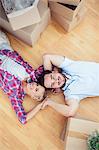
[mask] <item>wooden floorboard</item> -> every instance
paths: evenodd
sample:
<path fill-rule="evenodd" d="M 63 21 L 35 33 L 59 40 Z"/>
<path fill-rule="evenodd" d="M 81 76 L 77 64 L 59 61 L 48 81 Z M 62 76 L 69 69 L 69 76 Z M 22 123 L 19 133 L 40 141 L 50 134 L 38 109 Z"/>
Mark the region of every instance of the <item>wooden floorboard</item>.
<path fill-rule="evenodd" d="M 87 60 L 99 62 L 99 4 L 98 0 L 87 0 L 87 6 L 88 10 L 86 15 L 83 21 L 73 30 L 70 33 L 66 33 L 62 27 L 53 21 L 49 25 L 33 48 L 20 41 L 8 33 L 9 38 L 14 49 L 18 51 L 21 56 L 27 61 L 35 68 L 42 64 L 42 55 L 45 53 L 54 53 L 64 55 L 72 59 L 77 60 Z M 11 107 L 10 101 L 4 93 L 0 89 L 0 149 L 5 150 L 60 150 L 64 150 L 64 143 L 60 139 L 60 134 L 63 128 L 66 118 L 62 116 L 52 109 L 48 107 L 37 114 L 36 117 L 31 120 L 25 125 L 21 125 L 17 119 L 15 114 Z M 87 119 L 97 121 L 99 122 L 99 97 L 95 98 L 88 98 L 84 100 L 80 103 L 80 107 L 75 117 Z M 29 97 L 26 97 L 24 101 L 24 106 L 27 111 L 37 103 L 32 101 Z M 64 103 L 64 98 L 62 94 L 57 95 L 53 95 L 49 94 L 54 100 L 59 102 Z"/>

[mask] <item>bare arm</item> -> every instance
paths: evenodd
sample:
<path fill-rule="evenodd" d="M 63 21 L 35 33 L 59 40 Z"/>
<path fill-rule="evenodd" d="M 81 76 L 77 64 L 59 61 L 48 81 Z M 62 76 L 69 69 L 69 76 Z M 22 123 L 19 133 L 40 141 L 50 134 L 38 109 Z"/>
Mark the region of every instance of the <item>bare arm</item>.
<path fill-rule="evenodd" d="M 49 54 L 45 54 L 43 57 L 44 69 L 47 70 L 52 70 L 52 64 L 56 66 L 57 67 L 59 67 L 62 63 L 64 60 L 64 56 L 58 55 Z"/>
<path fill-rule="evenodd" d="M 76 100 L 69 100 L 67 101 L 67 105 L 63 104 L 65 105 L 57 103 L 50 99 L 48 100 L 44 103 L 43 108 L 48 105 L 49 106 L 50 106 L 58 112 L 62 114 L 62 115 L 67 117 L 74 116 L 79 106 L 79 102 Z"/>
<path fill-rule="evenodd" d="M 43 102 L 37 105 L 37 106 L 27 113 L 26 121 L 27 121 L 33 118 L 40 110 L 42 106 L 45 101 L 43 101 Z"/>

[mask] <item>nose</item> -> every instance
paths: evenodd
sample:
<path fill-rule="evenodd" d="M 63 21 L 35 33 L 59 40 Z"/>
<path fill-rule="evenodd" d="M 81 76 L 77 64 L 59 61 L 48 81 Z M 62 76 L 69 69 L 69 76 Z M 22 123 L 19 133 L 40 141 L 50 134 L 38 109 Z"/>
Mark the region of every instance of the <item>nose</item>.
<path fill-rule="evenodd" d="M 53 81 L 57 81 L 58 79 L 55 77 L 53 77 Z"/>
<path fill-rule="evenodd" d="M 53 84 L 57 84 L 58 83 L 58 79 L 54 78 L 52 79 L 51 80 L 52 85 Z"/>
<path fill-rule="evenodd" d="M 36 85 L 35 84 L 31 84 L 30 87 L 33 91 L 36 87 Z"/>
<path fill-rule="evenodd" d="M 60 83 L 62 81 L 60 77 L 59 80 Z"/>

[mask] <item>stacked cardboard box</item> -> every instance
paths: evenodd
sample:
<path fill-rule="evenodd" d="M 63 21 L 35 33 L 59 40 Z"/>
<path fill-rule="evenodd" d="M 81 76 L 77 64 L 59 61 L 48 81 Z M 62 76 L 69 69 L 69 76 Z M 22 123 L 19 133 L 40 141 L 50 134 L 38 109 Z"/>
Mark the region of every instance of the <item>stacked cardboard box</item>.
<path fill-rule="evenodd" d="M 20 10 L 18 10 L 8 14 L 6 13 L 8 19 L 13 29 L 13 30 L 17 30 L 22 28 L 33 24 L 34 23 L 38 23 L 40 21 L 40 17 L 39 10 L 37 6 L 38 6 L 38 0 L 35 0 L 33 6 L 31 6 L 27 8 Z M 1 0 L 2 2 L 3 4 L 3 0 Z"/>
<path fill-rule="evenodd" d="M 49 0 L 49 5 L 51 10 L 52 16 L 66 31 L 71 31 L 74 27 L 78 25 L 84 17 L 86 13 L 86 9 L 87 11 L 85 4 L 86 6 L 86 0 L 74 0 L 76 1 L 72 0 Z"/>
<path fill-rule="evenodd" d="M 47 26 L 50 20 L 50 9 L 48 8 L 47 1 L 43 0 L 40 0 L 37 5 L 36 10 L 37 10 L 36 12 L 34 8 L 33 14 L 35 19 L 30 19 L 32 24 L 32 25 L 27 26 L 26 22 L 30 22 L 27 19 L 27 15 L 23 17 L 20 14 L 18 19 L 21 21 L 18 21 L 15 17 L 14 20 L 13 26 L 12 28 L 12 23 L 11 19 L 9 22 L 9 19 L 4 10 L 1 3 L 0 4 L 0 26 L 6 30 L 20 39 L 30 45 L 33 46 L 39 38 L 41 34 Z M 36 14 L 36 13 L 38 10 L 40 20 L 36 22 L 37 17 L 38 18 Z M 26 26 L 26 27 L 23 28 L 22 24 L 20 24 L 20 22 L 22 23 L 24 22 L 24 26 Z M 19 19 L 21 16 L 21 20 Z M 29 15 L 28 13 L 30 12 L 26 13 Z M 25 22 L 23 21 L 25 20 Z M 29 16 L 28 17 L 29 19 Z M 19 30 L 16 30 L 17 29 Z"/>
<path fill-rule="evenodd" d="M 65 149 L 63 150 L 75 150 L 73 149 L 78 150 L 88 150 L 87 143 L 87 139 L 90 134 L 92 134 L 93 131 L 98 130 L 99 130 L 99 123 L 91 121 L 79 119 L 74 118 L 70 118 L 70 120 L 69 118 L 66 126 L 65 141 Z"/>
<path fill-rule="evenodd" d="M 71 5 L 78 5 L 80 1 L 81 0 L 50 0 L 48 1 L 58 2 Z"/>

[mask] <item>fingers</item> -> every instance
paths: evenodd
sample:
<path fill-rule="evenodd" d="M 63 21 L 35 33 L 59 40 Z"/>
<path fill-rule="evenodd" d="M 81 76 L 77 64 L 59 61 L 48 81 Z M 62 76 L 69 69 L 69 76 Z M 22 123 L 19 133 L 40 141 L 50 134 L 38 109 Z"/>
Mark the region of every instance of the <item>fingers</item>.
<path fill-rule="evenodd" d="M 41 104 L 41 110 L 44 104 L 47 100 L 46 97 Z"/>
<path fill-rule="evenodd" d="M 41 107 L 41 109 L 44 109 L 48 104 L 48 100 L 44 100 L 44 102 Z"/>
<path fill-rule="evenodd" d="M 42 109 L 44 109 L 47 105 L 46 101 L 45 104 L 44 102 L 41 108 Z"/>
<path fill-rule="evenodd" d="M 46 105 L 43 104 L 41 108 L 42 109 L 44 109 Z"/>
<path fill-rule="evenodd" d="M 47 95 L 45 99 L 44 100 L 44 101 L 48 100 L 49 97 Z"/>
<path fill-rule="evenodd" d="M 47 96 L 42 103 L 41 108 L 42 109 L 43 109 L 47 106 L 48 106 L 50 100 L 48 96 Z"/>

